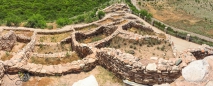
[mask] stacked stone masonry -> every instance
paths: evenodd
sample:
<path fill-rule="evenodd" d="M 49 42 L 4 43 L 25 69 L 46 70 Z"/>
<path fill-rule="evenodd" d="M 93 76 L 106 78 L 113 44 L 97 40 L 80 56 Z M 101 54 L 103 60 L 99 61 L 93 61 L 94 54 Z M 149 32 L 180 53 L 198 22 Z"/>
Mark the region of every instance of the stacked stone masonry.
<path fill-rule="evenodd" d="M 189 49 L 184 51 L 178 52 L 174 46 L 172 41 L 168 39 L 163 39 L 156 36 L 150 35 L 144 35 L 136 34 L 132 32 L 128 32 L 127 29 L 133 27 L 140 29 L 142 31 L 147 31 L 154 32 L 151 28 L 140 24 L 139 17 L 129 13 L 131 12 L 128 6 L 124 4 L 116 4 L 111 6 L 104 9 L 107 14 L 103 19 L 87 24 L 73 25 L 69 25 L 64 27 L 60 29 L 52 30 L 46 30 L 30 28 L 20 27 L 0 27 L 0 33 L 4 30 L 14 30 L 0 37 L 0 50 L 10 51 L 14 45 L 16 41 L 27 43 L 27 45 L 14 55 L 10 60 L 2 61 L 1 60 L 2 64 L 0 64 L 1 71 L 0 72 L 0 80 L 3 76 L 5 71 L 9 73 L 16 73 L 20 71 L 26 71 L 32 74 L 37 75 L 59 75 L 79 72 L 92 70 L 96 65 L 100 65 L 112 72 L 116 75 L 122 79 L 127 79 L 134 82 L 144 84 L 156 84 L 172 82 L 175 79 L 181 75 L 181 70 L 191 62 L 197 59 L 202 59 L 206 56 L 213 55 L 213 48 L 207 45 L 203 45 L 202 47 L 193 49 Z M 144 65 L 139 58 L 132 55 L 113 48 L 104 48 L 105 45 L 116 36 L 126 39 L 135 41 L 153 38 L 159 40 L 167 40 L 171 45 L 174 55 L 177 58 L 166 60 L 159 57 L 153 62 Z M 64 64 L 52 65 L 43 65 L 39 64 L 29 63 L 28 60 L 32 55 L 39 58 L 55 58 L 55 55 L 59 55 L 63 58 L 67 52 L 71 53 L 76 52 L 81 58 L 81 60 L 70 62 Z M 36 53 L 33 51 L 35 46 L 40 44 L 49 46 L 63 43 L 70 43 L 73 51 L 61 52 L 57 53 L 45 54 Z M 54 43 L 36 42 L 36 34 L 53 34 L 66 33 L 68 32 L 72 34 L 59 42 Z M 107 37 L 95 42 L 84 44 L 86 43 L 79 43 L 79 39 L 80 40 L 97 35 L 98 34 L 103 34 L 107 35 Z M 28 30 L 34 32 L 31 37 L 27 37 L 23 35 L 14 33 L 15 30 L 24 31 Z M 81 31 L 81 29 L 92 25 L 99 26 L 91 31 Z M 100 23 L 110 18 L 112 21 L 111 23 L 103 24 Z M 176 62 L 181 60 L 181 64 Z M 8 70 L 4 70 L 7 66 Z M 123 21 L 128 21 L 126 22 L 122 24 Z"/>

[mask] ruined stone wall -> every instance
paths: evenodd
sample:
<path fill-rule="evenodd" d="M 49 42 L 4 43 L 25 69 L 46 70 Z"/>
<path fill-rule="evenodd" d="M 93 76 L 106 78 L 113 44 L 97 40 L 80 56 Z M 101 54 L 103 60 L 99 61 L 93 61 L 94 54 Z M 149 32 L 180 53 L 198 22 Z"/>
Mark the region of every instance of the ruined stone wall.
<path fill-rule="evenodd" d="M 4 66 L 1 61 L 0 64 L 0 86 L 4 83 L 2 83 L 3 81 L 3 79 L 2 79 L 4 76 L 4 71 L 5 71 Z"/>
<path fill-rule="evenodd" d="M 17 41 L 16 38 L 16 36 L 14 32 L 12 31 L 11 31 L 6 34 L 0 37 L 0 50 L 10 51 L 13 47 L 14 46 L 16 41 Z"/>
<path fill-rule="evenodd" d="M 84 57 L 88 55 L 93 53 L 93 51 L 89 48 L 87 44 L 80 44 L 75 40 L 78 39 L 78 41 L 80 36 L 80 39 L 82 35 L 78 32 L 74 33 L 72 35 L 72 43 L 71 41 L 72 45 L 71 45 L 74 52 L 75 50 L 77 54 L 78 53 L 79 56 L 83 58 Z M 78 36 L 78 38 L 75 37 Z M 80 35 L 77 35 L 78 34 Z"/>
<path fill-rule="evenodd" d="M 194 56 L 195 58 L 196 56 L 197 61 L 199 59 L 203 59 L 208 56 L 213 55 L 213 47 L 211 47 L 207 45 L 203 45 L 199 48 L 191 49 L 186 50 L 189 52 L 193 54 Z"/>
<path fill-rule="evenodd" d="M 24 42 L 25 43 L 30 42 L 31 38 L 31 37 L 24 36 L 23 34 L 16 34 L 17 40 L 19 42 Z"/>
<path fill-rule="evenodd" d="M 132 27 L 134 27 L 142 30 L 143 31 L 149 31 L 154 32 L 151 28 L 143 26 L 144 25 L 138 24 L 136 23 L 131 21 L 131 22 L 128 23 L 122 26 L 123 30 L 126 30 Z"/>
<path fill-rule="evenodd" d="M 92 58 L 89 56 L 87 56 L 87 57 L 81 60 L 74 61 L 69 63 L 69 62 L 65 64 L 51 65 L 45 65 L 30 63 L 20 62 L 11 67 L 6 71 L 9 73 L 16 73 L 21 70 L 26 71 L 27 71 L 32 74 L 35 75 L 41 75 L 39 76 L 46 75 L 62 75 L 70 73 L 76 73 L 85 71 L 89 71 L 93 69 L 96 66 L 97 62 L 96 64 L 97 59 L 96 58 Z"/>
<path fill-rule="evenodd" d="M 102 66 L 111 71 L 123 79 L 125 79 L 133 81 L 137 83 L 148 84 L 156 84 L 160 83 L 171 82 L 175 79 L 180 76 L 180 70 L 179 66 L 176 66 L 174 61 L 166 60 L 161 59 L 156 62 L 158 63 L 150 63 L 147 65 L 142 65 L 142 64 L 139 60 L 139 59 L 130 54 L 124 53 L 123 53 L 119 50 L 112 49 L 108 48 L 103 48 L 99 51 L 97 51 L 97 55 L 96 56 L 98 59 L 98 63 Z"/>

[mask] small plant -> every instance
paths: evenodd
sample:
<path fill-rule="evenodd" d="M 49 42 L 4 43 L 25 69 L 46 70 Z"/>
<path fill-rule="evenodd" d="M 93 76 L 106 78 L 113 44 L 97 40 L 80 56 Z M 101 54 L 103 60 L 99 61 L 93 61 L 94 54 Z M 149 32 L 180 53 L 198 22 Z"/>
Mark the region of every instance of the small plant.
<path fill-rule="evenodd" d="M 10 54 L 9 52 L 6 52 L 6 53 L 7 58 Z"/>
<path fill-rule="evenodd" d="M 67 52 L 66 55 L 66 57 L 70 57 L 71 56 L 69 52 Z"/>
<path fill-rule="evenodd" d="M 163 51 L 165 50 L 165 46 L 164 44 L 161 48 L 162 52 Z"/>
<path fill-rule="evenodd" d="M 130 48 L 133 48 L 133 45 L 130 45 Z"/>
<path fill-rule="evenodd" d="M 157 47 L 158 50 L 161 48 Z"/>
<path fill-rule="evenodd" d="M 155 53 L 151 53 L 154 55 L 155 55 Z"/>
<path fill-rule="evenodd" d="M 56 42 L 56 39 L 54 35 L 52 38 L 51 36 L 51 42 Z"/>
<path fill-rule="evenodd" d="M 39 44 L 39 48 L 42 49 L 43 49 L 43 44 Z"/>
<path fill-rule="evenodd" d="M 124 41 L 124 45 L 127 45 L 126 41 L 125 43 Z"/>
<path fill-rule="evenodd" d="M 136 46 L 132 46 L 134 47 L 132 48 L 136 50 L 137 49 Z"/>

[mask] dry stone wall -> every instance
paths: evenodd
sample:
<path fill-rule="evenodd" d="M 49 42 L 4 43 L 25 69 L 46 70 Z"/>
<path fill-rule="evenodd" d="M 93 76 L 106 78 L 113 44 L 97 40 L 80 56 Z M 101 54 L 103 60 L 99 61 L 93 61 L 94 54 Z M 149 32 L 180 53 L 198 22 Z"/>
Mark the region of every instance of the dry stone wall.
<path fill-rule="evenodd" d="M 151 84 L 149 85 L 155 84 L 168 82 L 172 82 L 172 80 L 173 80 L 180 76 L 180 70 L 179 66 L 176 66 L 174 61 L 166 60 L 162 59 L 158 60 L 158 63 L 150 63 L 147 65 L 142 65 L 142 64 L 139 60 L 139 58 L 137 58 L 130 54 L 124 53 L 123 53 L 119 50 L 108 48 L 103 48 L 99 50 L 101 51 L 97 51 L 96 57 L 98 58 L 98 63 L 107 69 L 111 71 L 120 77 L 120 78 L 129 80 L 133 81 L 137 83 L 146 84 Z M 171 81 L 169 81 L 170 79 Z"/>
<path fill-rule="evenodd" d="M 16 41 L 16 36 L 14 32 L 12 31 L 11 31 L 6 34 L 0 37 L 0 50 L 10 51 L 13 47 L 15 43 L 17 40 Z"/>

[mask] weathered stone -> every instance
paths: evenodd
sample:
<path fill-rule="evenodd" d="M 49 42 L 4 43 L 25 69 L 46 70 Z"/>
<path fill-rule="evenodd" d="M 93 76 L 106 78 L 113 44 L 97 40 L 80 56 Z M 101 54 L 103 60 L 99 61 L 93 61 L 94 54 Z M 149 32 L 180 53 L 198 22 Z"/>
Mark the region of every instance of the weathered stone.
<path fill-rule="evenodd" d="M 192 62 L 186 67 L 182 70 L 182 76 L 186 79 L 184 80 L 191 81 L 201 81 L 208 72 L 208 65 L 209 67 L 208 62 L 200 60 L 198 60 L 193 62 Z"/>
<path fill-rule="evenodd" d="M 149 63 L 146 67 L 146 71 L 149 72 L 156 72 L 157 71 L 157 67 L 155 63 Z"/>
<path fill-rule="evenodd" d="M 90 76 L 84 79 L 80 80 L 77 82 L 76 82 L 71 86 L 98 86 L 98 81 L 97 83 L 96 78 L 92 75 L 90 75 Z"/>

